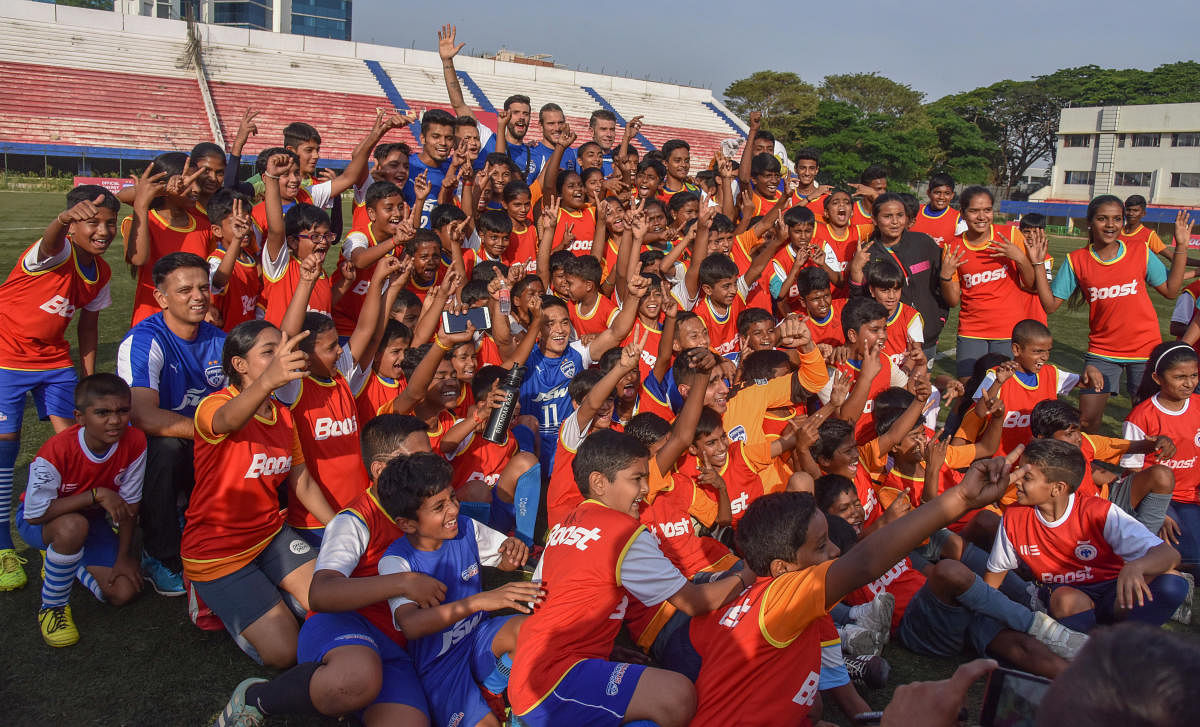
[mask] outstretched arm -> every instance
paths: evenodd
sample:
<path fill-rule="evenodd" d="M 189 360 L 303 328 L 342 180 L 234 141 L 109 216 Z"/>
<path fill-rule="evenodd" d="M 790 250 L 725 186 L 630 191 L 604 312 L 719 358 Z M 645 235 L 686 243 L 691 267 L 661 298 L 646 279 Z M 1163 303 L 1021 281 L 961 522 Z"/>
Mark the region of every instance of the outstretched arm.
<path fill-rule="evenodd" d="M 453 59 L 466 43 L 456 43 L 456 26 L 447 24 L 438 31 L 438 52 L 442 62 L 444 80 L 451 105 L 458 116 L 475 116 L 467 104 L 466 104 L 456 72 Z"/>

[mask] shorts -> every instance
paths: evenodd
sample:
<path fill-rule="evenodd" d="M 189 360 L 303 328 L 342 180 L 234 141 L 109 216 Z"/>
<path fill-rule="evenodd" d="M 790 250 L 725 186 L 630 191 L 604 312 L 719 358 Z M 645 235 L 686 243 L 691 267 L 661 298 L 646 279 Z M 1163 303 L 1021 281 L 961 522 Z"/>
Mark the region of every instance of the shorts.
<path fill-rule="evenodd" d="M 1141 383 L 1147 364 L 1147 360 L 1135 360 L 1119 361 L 1097 356 L 1089 352 L 1085 354 L 1083 363 L 1085 368 L 1089 365 L 1096 367 L 1103 376 L 1104 384 L 1101 392 L 1081 390 L 1080 395 L 1085 396 L 1097 394 L 1119 394 L 1121 374 L 1125 373 L 1126 393 L 1131 394 L 1137 390 Z"/>
<path fill-rule="evenodd" d="M 429 711 L 425 693 L 411 658 L 407 651 L 358 612 L 315 613 L 306 620 L 299 631 L 297 663 L 321 662 L 330 651 L 343 646 L 364 646 L 373 650 L 380 658 L 382 669 L 382 686 L 379 694 L 372 703 L 404 704 L 419 710 L 428 715 Z"/>
<path fill-rule="evenodd" d="M 234 572 L 211 581 L 191 581 L 196 592 L 222 622 L 227 630 L 244 651 L 257 659 L 252 646 L 240 636 L 244 630 L 264 615 L 283 599 L 278 584 L 290 573 L 316 558 L 315 550 L 290 526 L 284 525 L 261 553 L 251 562 Z"/>
<path fill-rule="evenodd" d="M 920 654 L 932 656 L 947 656 L 960 654 L 968 641 L 977 654 L 984 654 L 987 646 L 1005 627 L 995 619 L 960 606 L 943 603 L 927 586 L 922 586 L 917 592 L 906 607 L 897 632 L 902 644 L 907 648 Z"/>
<path fill-rule="evenodd" d="M 436 659 L 420 676 L 430 707 L 431 725 L 476 725 L 491 712 L 481 693 L 480 685 L 495 668 L 497 659 L 491 648 L 497 633 L 512 616 L 482 618 L 468 635 Z M 440 638 L 444 638 L 450 632 L 443 632 Z"/>
<path fill-rule="evenodd" d="M 1116 479 L 1109 485 L 1108 496 L 1109 501 L 1128 514 L 1136 516 L 1135 509 L 1131 504 L 1132 488 L 1132 481 L 1136 473 L 1129 473 Z"/>
<path fill-rule="evenodd" d="M 524 727 L 555 727 L 559 725 L 586 725 L 593 727 L 621 725 L 645 666 L 597 659 L 585 659 L 572 666 L 549 693 L 524 714 L 516 715 Z"/>
<path fill-rule="evenodd" d="M 31 392 L 39 419 L 46 420 L 50 415 L 72 420 L 74 416 L 74 392 L 78 381 L 74 367 L 39 371 L 25 371 L 0 368 L 0 434 L 10 434 L 20 431 L 24 412 L 26 394 Z"/>
<path fill-rule="evenodd" d="M 991 339 L 969 338 L 958 336 L 956 340 L 956 377 L 961 378 L 969 378 L 973 376 L 976 362 L 987 354 L 1000 354 L 1007 358 L 1012 356 L 1011 339 Z"/>
<path fill-rule="evenodd" d="M 312 528 L 305 528 L 292 525 L 292 527 L 299 536 L 314 548 L 319 550 L 322 542 L 325 529 L 324 527 Z"/>
<path fill-rule="evenodd" d="M 119 537 L 108 521 L 104 511 L 85 513 L 89 523 L 89 530 L 83 545 L 83 554 L 80 563 L 86 567 L 101 567 L 110 568 L 115 564 L 119 551 Z M 24 518 L 23 503 L 18 506 L 16 517 L 18 535 L 32 548 L 44 551 L 49 546 L 42 538 L 43 525 L 31 524 Z"/>

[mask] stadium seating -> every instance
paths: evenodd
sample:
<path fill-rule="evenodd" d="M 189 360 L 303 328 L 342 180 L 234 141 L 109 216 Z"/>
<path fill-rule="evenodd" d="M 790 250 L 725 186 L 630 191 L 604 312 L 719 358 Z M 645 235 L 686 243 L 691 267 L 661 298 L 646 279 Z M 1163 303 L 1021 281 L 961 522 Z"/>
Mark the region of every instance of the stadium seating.
<path fill-rule="evenodd" d="M 53 146 L 57 154 L 70 155 L 73 149 L 130 158 L 154 151 L 184 149 L 214 137 L 214 125 L 231 142 L 245 108 L 259 108 L 258 133 L 245 147 L 246 157 L 279 143 L 281 128 L 293 120 L 309 120 L 323 133 L 322 163 L 344 161 L 371 125 L 378 108 L 448 108 L 449 102 L 437 53 L 215 26 L 196 26 L 214 118 L 205 113 L 203 84 L 190 59 L 187 26 L 182 22 L 16 0 L 0 3 L 0 70 L 7 82 L 0 87 L 0 146 L 11 153 L 39 154 Z M 694 169 L 709 162 L 723 138 L 745 136 L 740 121 L 726 122 L 724 110 L 707 90 L 463 56 L 456 59 L 465 98 L 485 123 L 494 124 L 492 112 L 513 94 L 530 95 L 534 112 L 528 140 L 540 139 L 536 110 L 549 101 L 560 105 L 581 142 L 589 138 L 588 117 L 596 108 L 608 108 L 624 119 L 643 115 L 642 135 L 634 141 L 643 152 L 676 137 L 690 142 Z"/>

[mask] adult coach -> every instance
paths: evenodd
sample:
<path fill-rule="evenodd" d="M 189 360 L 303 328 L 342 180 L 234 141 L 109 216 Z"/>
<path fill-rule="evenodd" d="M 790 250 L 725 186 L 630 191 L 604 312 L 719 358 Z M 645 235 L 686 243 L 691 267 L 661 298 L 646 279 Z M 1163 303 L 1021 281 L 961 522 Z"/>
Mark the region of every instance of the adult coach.
<path fill-rule="evenodd" d="M 127 333 L 118 350 L 117 372 L 132 388 L 132 422 L 147 435 L 147 463 L 141 513 L 144 541 L 143 571 L 158 593 L 174 597 L 184 593 L 181 571 L 179 505 L 180 496 L 190 494 L 194 484 L 193 458 L 194 414 L 199 401 L 226 385 L 220 362 L 225 335 L 221 329 L 204 321 L 209 305 L 209 277 L 207 263 L 196 254 L 176 252 L 159 259 L 153 267 L 154 297 L 163 310 L 145 319 Z"/>

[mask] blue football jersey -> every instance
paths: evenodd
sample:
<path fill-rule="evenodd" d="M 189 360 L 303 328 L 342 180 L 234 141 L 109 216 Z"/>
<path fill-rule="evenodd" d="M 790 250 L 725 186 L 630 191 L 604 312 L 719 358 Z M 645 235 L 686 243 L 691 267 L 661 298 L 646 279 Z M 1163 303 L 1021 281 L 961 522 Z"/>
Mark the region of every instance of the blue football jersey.
<path fill-rule="evenodd" d="M 423 172 L 426 172 L 427 179 L 431 186 L 430 196 L 426 200 L 422 209 L 420 227 L 430 229 L 430 213 L 437 204 L 440 191 L 450 164 L 449 159 L 437 167 L 428 167 L 420 158 L 419 153 L 412 153 L 409 159 L 409 176 L 402 191 L 404 198 L 411 204 L 415 199 L 415 191 L 413 180 Z"/>
<path fill-rule="evenodd" d="M 539 344 L 535 345 L 527 362 L 526 374 L 520 390 L 520 405 L 522 413 L 535 416 L 539 423 L 539 432 L 544 440 L 550 441 L 552 451 L 560 425 L 575 409 L 568 393 L 568 384 L 576 374 L 592 365 L 590 349 L 576 341 L 571 343 L 561 357 L 549 357 Z"/>
<path fill-rule="evenodd" d="M 117 359 L 117 374 L 132 387 L 150 388 L 159 392 L 159 408 L 192 418 L 199 402 L 205 397 L 226 386 L 226 378 L 221 366 L 222 351 L 226 336 L 221 329 L 206 322 L 201 322 L 195 339 L 188 341 L 169 330 L 161 311 L 142 321 L 128 332 L 119 347 Z"/>
<path fill-rule="evenodd" d="M 532 173 L 525 181 L 530 184 L 541 175 L 554 150 L 543 141 L 529 148 L 532 159 Z M 576 150 L 568 148 L 564 151 L 560 163 L 560 169 L 568 169 L 577 172 Z"/>

